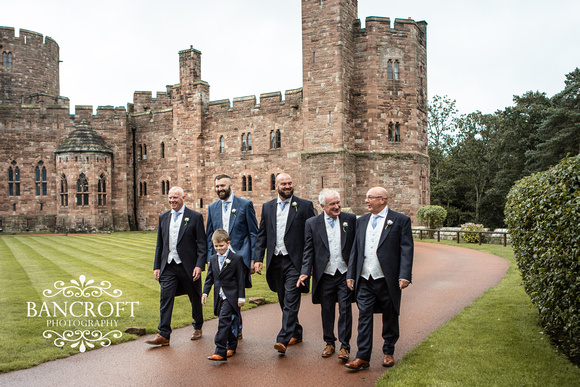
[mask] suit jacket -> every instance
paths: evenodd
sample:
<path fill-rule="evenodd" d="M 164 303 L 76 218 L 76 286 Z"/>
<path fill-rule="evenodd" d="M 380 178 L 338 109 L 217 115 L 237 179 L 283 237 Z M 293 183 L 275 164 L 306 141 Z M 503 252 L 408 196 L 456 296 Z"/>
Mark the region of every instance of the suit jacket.
<path fill-rule="evenodd" d="M 284 242 L 289 255 L 298 272 L 301 272 L 304 246 L 304 239 L 305 223 L 307 219 L 316 215 L 312 202 L 307 200 L 292 196 L 289 209 L 284 238 Z M 277 198 L 263 204 L 261 218 L 256 241 L 255 253 L 254 257 L 256 262 L 263 262 L 264 258 L 266 259 L 266 275 L 268 284 L 271 290 L 276 292 L 277 286 L 282 284 L 277 284 L 275 280 L 268 270 L 268 264 L 271 260 L 275 250 L 276 242 L 276 228 Z M 305 288 L 301 288 L 301 292 L 308 292 L 308 286 Z"/>
<path fill-rule="evenodd" d="M 226 301 L 230 303 L 236 312 L 238 309 L 238 298 L 245 298 L 245 271 L 243 257 L 229 250 L 225 263 L 220 271 L 219 266 L 219 262 L 217 254 L 210 256 L 210 263 L 203 290 L 203 294 L 209 294 L 213 285 L 215 285 L 214 294 L 214 313 L 217 317 L 219 314 L 218 306 L 220 290 L 223 290 L 226 297 Z M 226 263 L 229 258 L 230 262 Z"/>
<path fill-rule="evenodd" d="M 181 224 L 178 236 L 177 247 L 177 252 L 189 277 L 194 285 L 194 289 L 201 295 L 201 280 L 193 282 L 193 271 L 195 267 L 205 268 L 207 249 L 206 237 L 203 224 L 203 218 L 201 214 L 186 207 L 181 219 Z M 154 270 L 159 268 L 162 274 L 167 264 L 167 260 L 169 251 L 169 230 L 172 213 L 168 211 L 160 215 L 159 219 L 157 241 L 154 264 Z M 177 295 L 184 294 L 183 289 L 178 289 Z"/>
<path fill-rule="evenodd" d="M 243 257 L 243 261 L 249 270 L 258 229 L 255 211 L 252 202 L 248 200 L 240 198 L 234 195 L 230 216 L 229 227 L 228 231 L 230 238 L 231 249 L 236 253 Z M 218 200 L 208 206 L 206 234 L 207 235 L 208 255 L 208 262 L 210 256 L 216 254 L 211 238 L 215 230 L 223 228 L 222 219 L 222 201 Z"/>
<path fill-rule="evenodd" d="M 414 248 L 410 218 L 389 208 L 377 249 L 377 255 L 396 311 L 400 314 L 401 292 L 399 285 L 399 279 L 405 279 L 411 282 Z M 355 280 L 355 289 L 354 294 L 356 298 L 364 258 L 366 231 L 371 214 L 368 213 L 357 219 L 355 242 L 351 251 L 348 273 L 347 278 Z M 388 225 L 389 219 L 393 224 Z"/>
<path fill-rule="evenodd" d="M 326 229 L 326 224 L 324 213 L 307 220 L 305 226 L 305 242 L 301 274 L 312 276 L 312 299 L 313 303 L 318 304 L 322 301 L 321 296 L 317 291 L 317 286 L 319 281 L 322 276 L 330 258 L 329 244 Z M 355 237 L 356 225 L 356 216 L 351 213 L 341 212 L 338 219 L 338 223 L 334 227 L 340 227 L 341 245 L 342 258 L 347 266 L 348 266 L 352 245 Z"/>

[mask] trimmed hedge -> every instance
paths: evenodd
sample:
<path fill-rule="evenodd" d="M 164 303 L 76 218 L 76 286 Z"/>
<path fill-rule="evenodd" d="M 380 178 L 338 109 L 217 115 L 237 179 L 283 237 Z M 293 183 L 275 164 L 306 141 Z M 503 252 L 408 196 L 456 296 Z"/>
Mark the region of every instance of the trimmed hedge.
<path fill-rule="evenodd" d="M 430 229 L 437 229 L 442 227 L 444 223 L 445 219 L 447 215 L 447 211 L 443 207 L 435 205 L 430 205 L 419 208 L 416 214 L 417 220 L 423 225 Z"/>
<path fill-rule="evenodd" d="M 565 158 L 561 163 L 547 171 L 538 173 L 517 182 L 508 195 L 505 209 L 506 221 L 510 230 L 516 260 L 523 277 L 524 288 L 539 311 L 540 317 L 545 330 L 562 351 L 569 357 L 574 364 L 580 365 L 580 156 Z"/>

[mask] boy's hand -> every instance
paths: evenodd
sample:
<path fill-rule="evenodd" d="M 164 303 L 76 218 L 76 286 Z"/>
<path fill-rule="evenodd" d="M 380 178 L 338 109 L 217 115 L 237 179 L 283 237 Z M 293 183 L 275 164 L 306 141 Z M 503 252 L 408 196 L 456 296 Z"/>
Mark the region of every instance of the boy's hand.
<path fill-rule="evenodd" d="M 246 303 L 243 301 L 238 301 L 238 307 L 242 308 L 241 307 Z"/>

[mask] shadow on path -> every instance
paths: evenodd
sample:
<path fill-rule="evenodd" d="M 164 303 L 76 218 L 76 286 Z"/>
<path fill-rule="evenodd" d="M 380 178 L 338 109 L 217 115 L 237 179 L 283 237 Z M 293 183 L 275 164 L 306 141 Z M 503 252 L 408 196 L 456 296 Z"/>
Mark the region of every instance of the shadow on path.
<path fill-rule="evenodd" d="M 270 304 L 244 312 L 244 339 L 240 341 L 237 354 L 226 362 L 212 362 L 206 359 L 214 350 L 213 338 L 217 329 L 217 318 L 204 323 L 204 337 L 197 341 L 190 341 L 191 327 L 176 330 L 172 333 L 171 346 L 155 348 L 143 343 L 149 336 L 133 341 L 42 364 L 33 368 L 0 375 L 0 386 L 183 386 L 352 386 L 373 385 L 379 376 L 387 370 L 382 365 L 381 315 L 375 315 L 373 350 L 370 369 L 356 373 L 349 372 L 336 357 L 322 358 L 321 353 L 324 347 L 319 305 L 313 305 L 310 296 L 303 296 L 299 317 L 304 329 L 304 341 L 287 349 L 286 355 L 280 355 L 273 347 L 281 322 L 281 312 L 278 304 Z M 496 256 L 461 247 L 415 242 L 415 255 L 412 286 L 403 291 L 402 308 L 400 320 L 401 334 L 395 352 L 396 361 L 419 344 L 432 332 L 462 310 L 487 289 L 499 283 L 507 270 L 508 262 Z M 351 361 L 356 354 L 357 307 L 353 304 L 353 331 Z"/>

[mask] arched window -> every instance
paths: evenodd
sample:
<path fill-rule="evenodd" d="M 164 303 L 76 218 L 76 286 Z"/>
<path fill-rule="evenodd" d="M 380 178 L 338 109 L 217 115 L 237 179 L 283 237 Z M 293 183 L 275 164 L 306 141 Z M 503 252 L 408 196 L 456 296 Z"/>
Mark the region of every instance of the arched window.
<path fill-rule="evenodd" d="M 143 146 L 143 160 L 147 160 L 147 146 L 145 143 Z"/>
<path fill-rule="evenodd" d="M 161 182 L 162 194 L 163 195 L 165 195 L 166 191 L 165 193 L 165 181 L 162 180 Z"/>
<path fill-rule="evenodd" d="M 246 133 L 242 134 L 241 139 L 242 144 L 241 149 L 242 151 L 246 151 L 247 149 L 247 144 Z"/>
<path fill-rule="evenodd" d="M 104 174 L 101 174 L 99 179 L 98 182 L 98 205 L 101 206 L 106 206 L 106 180 Z"/>
<path fill-rule="evenodd" d="M 250 175 L 248 175 L 248 179 L 247 181 L 248 187 L 248 191 L 252 191 L 252 176 Z"/>
<path fill-rule="evenodd" d="M 6 67 L 11 68 L 13 67 L 13 57 L 11 52 L 9 52 L 8 55 L 8 66 Z"/>
<path fill-rule="evenodd" d="M 242 191 L 246 191 L 247 189 L 247 183 L 246 176 L 243 176 L 242 179 Z"/>
<path fill-rule="evenodd" d="M 395 127 L 395 142 L 400 142 L 400 127 L 399 122 L 396 122 Z"/>
<path fill-rule="evenodd" d="M 395 60 L 394 65 L 394 79 L 397 80 L 399 79 L 399 61 L 397 60 Z"/>
<path fill-rule="evenodd" d="M 273 174 L 271 174 L 270 183 L 270 190 L 275 190 L 276 188 L 276 176 Z"/>
<path fill-rule="evenodd" d="M 8 59 L 7 51 L 6 53 L 5 50 L 2 54 L 2 63 L 3 67 L 7 67 Z"/>
<path fill-rule="evenodd" d="M 89 205 L 89 188 L 88 181 L 84 173 L 80 173 L 78 180 L 77 178 L 76 193 L 77 191 L 76 198 L 76 206 L 82 206 Z"/>
<path fill-rule="evenodd" d="M 276 148 L 281 148 L 281 133 L 279 129 L 277 130 L 276 131 Z"/>
<path fill-rule="evenodd" d="M 16 161 L 12 161 L 10 166 L 8 170 L 8 186 L 9 196 L 20 196 L 20 173 Z"/>
<path fill-rule="evenodd" d="M 143 149 L 142 145 L 139 145 L 138 153 L 137 158 L 137 160 L 141 160 L 142 158 L 143 153 Z"/>
<path fill-rule="evenodd" d="M 40 161 L 37 166 L 35 170 L 35 190 L 36 196 L 47 196 L 47 176 L 46 167 L 44 166 L 42 161 Z"/>
<path fill-rule="evenodd" d="M 393 65 L 392 60 L 388 60 L 387 65 L 387 79 L 393 79 Z"/>
<path fill-rule="evenodd" d="M 219 147 L 220 145 L 219 151 L 220 149 L 220 153 L 224 153 L 225 151 L 225 141 L 224 136 L 221 136 L 220 139 L 220 143 Z"/>
<path fill-rule="evenodd" d="M 141 181 L 139 184 L 139 195 L 140 197 L 143 196 L 143 184 Z"/>
<path fill-rule="evenodd" d="M 251 151 L 252 149 L 252 137 L 251 133 L 248 133 L 247 138 L 247 147 L 248 151 Z"/>
<path fill-rule="evenodd" d="M 60 188 L 61 206 L 65 206 L 64 207 L 68 206 L 68 184 L 66 179 L 66 175 L 62 174 L 61 177 L 60 184 Z"/>
<path fill-rule="evenodd" d="M 393 124 L 391 121 L 388 125 L 388 141 L 393 141 Z"/>
<path fill-rule="evenodd" d="M 145 181 L 143 184 L 143 195 L 146 196 L 147 196 L 147 184 Z"/>
<path fill-rule="evenodd" d="M 161 158 L 165 158 L 165 145 L 163 141 L 161 144 Z"/>
<path fill-rule="evenodd" d="M 271 131 L 270 136 L 270 147 L 271 149 L 275 149 L 276 143 L 275 132 L 273 131 Z"/>
<path fill-rule="evenodd" d="M 166 184 L 166 193 L 168 194 L 170 190 L 169 184 L 170 184 L 169 180 L 167 180 L 165 184 Z"/>

